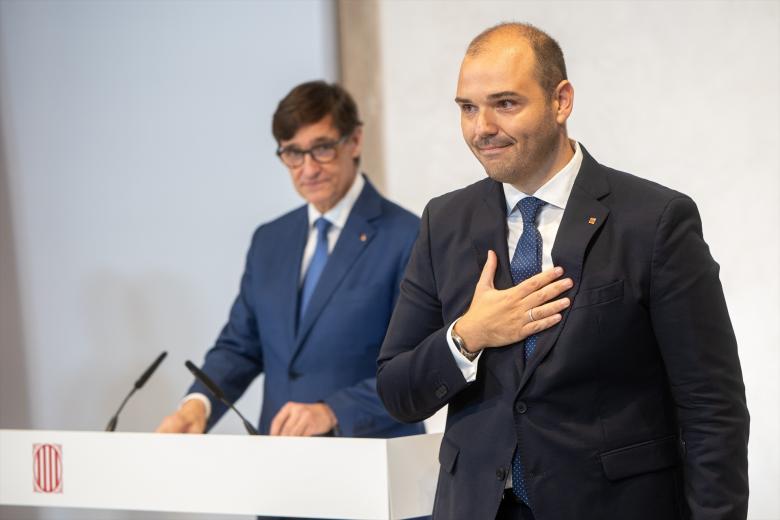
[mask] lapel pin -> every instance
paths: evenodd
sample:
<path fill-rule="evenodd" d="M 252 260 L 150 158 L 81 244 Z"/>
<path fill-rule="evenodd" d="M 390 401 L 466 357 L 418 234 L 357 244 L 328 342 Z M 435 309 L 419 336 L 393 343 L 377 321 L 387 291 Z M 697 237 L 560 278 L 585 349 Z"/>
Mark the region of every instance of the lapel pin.
<path fill-rule="evenodd" d="M 365 233 L 361 233 L 359 238 L 361 242 L 366 242 L 367 238 L 367 234 Z"/>
<path fill-rule="evenodd" d="M 594 217 L 590 217 L 588 220 L 588 224 L 593 225 L 596 223 L 597 219 Z"/>

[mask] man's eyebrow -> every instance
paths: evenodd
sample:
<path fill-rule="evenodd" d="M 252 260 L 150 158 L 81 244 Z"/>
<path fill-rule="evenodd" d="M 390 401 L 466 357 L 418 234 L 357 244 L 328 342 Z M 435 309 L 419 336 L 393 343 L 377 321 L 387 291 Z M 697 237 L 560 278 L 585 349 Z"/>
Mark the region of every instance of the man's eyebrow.
<path fill-rule="evenodd" d="M 525 96 L 512 91 L 501 91 L 503 92 L 494 93 L 487 96 L 487 99 L 493 101 L 499 99 L 513 98 L 516 99 L 525 99 Z M 456 97 L 455 102 L 460 105 L 473 103 L 472 101 L 466 98 Z"/>
<path fill-rule="evenodd" d="M 510 98 L 524 98 L 519 94 L 512 91 L 504 91 L 488 95 L 488 99 L 493 100 L 497 99 Z"/>
<path fill-rule="evenodd" d="M 315 146 L 320 144 L 329 143 L 336 141 L 337 140 L 327 136 L 320 136 L 310 142 L 309 146 Z M 283 147 L 285 149 L 293 149 L 300 150 L 304 148 L 303 146 L 293 143 L 291 143 Z"/>
<path fill-rule="evenodd" d="M 311 144 L 329 143 L 338 140 L 328 136 L 320 136 L 313 140 Z"/>

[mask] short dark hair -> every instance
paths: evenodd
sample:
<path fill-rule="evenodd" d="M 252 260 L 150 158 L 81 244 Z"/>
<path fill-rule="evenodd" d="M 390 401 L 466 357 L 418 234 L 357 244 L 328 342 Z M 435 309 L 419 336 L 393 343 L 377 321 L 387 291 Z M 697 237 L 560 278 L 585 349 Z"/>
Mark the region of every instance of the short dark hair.
<path fill-rule="evenodd" d="M 279 103 L 273 116 L 272 125 L 272 133 L 278 144 L 282 141 L 291 139 L 301 127 L 318 122 L 328 115 L 332 116 L 333 124 L 342 137 L 351 134 L 361 123 L 358 114 L 357 105 L 351 96 L 344 88 L 337 84 L 329 84 L 322 80 L 303 83 L 293 88 Z"/>
<path fill-rule="evenodd" d="M 546 33 L 530 24 L 514 22 L 504 22 L 487 29 L 474 38 L 469 45 L 466 54 L 471 56 L 476 55 L 483 51 L 491 36 L 499 32 L 505 32 L 525 38 L 531 47 L 535 55 L 537 80 L 544 90 L 552 95 L 558 84 L 567 78 L 565 62 L 562 50 L 556 40 Z"/>

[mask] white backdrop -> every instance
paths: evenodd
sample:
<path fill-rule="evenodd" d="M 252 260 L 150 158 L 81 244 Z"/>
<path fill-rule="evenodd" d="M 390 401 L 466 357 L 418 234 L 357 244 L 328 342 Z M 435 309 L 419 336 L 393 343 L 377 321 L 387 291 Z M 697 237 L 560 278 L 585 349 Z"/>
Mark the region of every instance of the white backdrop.
<path fill-rule="evenodd" d="M 0 208 L 3 228 L 12 227 L 13 242 L 3 244 L 3 259 L 15 262 L 19 298 L 3 293 L 3 313 L 17 306 L 22 328 L 13 338 L 2 330 L 2 427 L 101 430 L 137 377 L 162 349 L 170 356 L 119 418 L 120 431 L 149 431 L 176 406 L 192 378 L 182 363 L 188 358 L 198 363 L 222 326 L 236 292 L 253 228 L 301 203 L 275 154 L 270 118 L 278 100 L 295 84 L 309 79 L 337 79 L 335 6 L 330 1 L 196 2 L 55 2 L 0 2 L 0 110 L 5 161 L 0 170 L 11 207 Z M 42 513 L 41 518 L 133 518 L 146 515 L 62 510 Z M 258 416 L 260 393 L 259 380 L 238 405 L 250 419 Z M 244 433 L 238 422 L 229 414 L 216 431 Z M 0 509 L 0 517 L 18 519 L 35 513 Z"/>
<path fill-rule="evenodd" d="M 22 316 L 16 335 L 0 330 L 0 426 L 100 430 L 132 382 L 162 348 L 170 357 L 122 415 L 120 429 L 146 432 L 174 405 L 191 378 L 181 364 L 186 357 L 198 362 L 222 324 L 235 291 L 252 228 L 300 203 L 275 156 L 269 118 L 279 98 L 293 85 L 306 79 L 336 77 L 334 21 L 331 2 L 254 2 L 0 2 L 0 193 L 3 262 L 12 260 L 16 291 L 0 294 L 3 316 Z M 467 42 L 483 28 L 506 19 L 532 21 L 555 36 L 563 46 L 576 95 L 570 130 L 602 163 L 650 178 L 692 195 L 700 205 L 706 237 L 718 262 L 740 347 L 752 418 L 751 452 L 752 520 L 780 519 L 780 426 L 779 295 L 780 144 L 780 16 L 777 2 L 517 2 L 420 1 L 379 3 L 387 194 L 419 214 L 428 198 L 480 179 L 484 173 L 461 140 L 454 98 L 458 65 Z M 260 390 L 256 384 L 238 405 L 250 416 L 256 416 Z M 742 201 L 746 212 L 735 216 L 721 211 L 727 199 Z M 239 423 L 227 416 L 217 430 L 240 433 Z"/>
<path fill-rule="evenodd" d="M 453 103 L 459 64 L 468 42 L 482 30 L 501 21 L 528 21 L 551 33 L 562 46 L 575 92 L 575 109 L 569 125 L 570 136 L 581 141 L 599 162 L 654 180 L 688 194 L 697 201 L 703 219 L 705 236 L 722 268 L 721 275 L 738 341 L 752 419 L 750 450 L 751 503 L 750 519 L 780 520 L 780 377 L 779 346 L 780 190 L 780 103 L 780 2 L 641 2 L 595 1 L 557 2 L 383 1 L 380 5 L 385 151 L 388 194 L 420 213 L 429 198 L 483 178 L 484 172 L 461 139 L 457 106 Z M 739 215 L 724 211 L 726 202 L 745 208 Z"/>

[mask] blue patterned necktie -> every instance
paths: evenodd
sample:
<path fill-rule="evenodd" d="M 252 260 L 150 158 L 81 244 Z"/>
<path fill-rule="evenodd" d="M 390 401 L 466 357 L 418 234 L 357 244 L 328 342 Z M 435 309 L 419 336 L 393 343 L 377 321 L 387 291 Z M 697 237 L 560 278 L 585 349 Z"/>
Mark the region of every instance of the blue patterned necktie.
<path fill-rule="evenodd" d="M 539 210 L 546 202 L 534 197 L 525 197 L 518 202 L 517 207 L 521 214 L 523 222 L 523 230 L 516 247 L 510 266 L 512 278 L 515 285 L 541 272 L 542 260 L 542 237 L 536 226 L 536 218 Z M 535 350 L 536 335 L 526 337 L 524 354 L 526 360 L 530 358 Z"/>
<path fill-rule="evenodd" d="M 315 251 L 305 276 L 301 292 L 298 323 L 301 323 L 304 314 L 314 290 L 328 260 L 328 242 L 327 233 L 332 223 L 323 217 L 319 217 L 314 223 L 318 233 Z"/>
<path fill-rule="evenodd" d="M 523 229 L 510 264 L 510 270 L 515 286 L 530 277 L 541 272 L 542 260 L 542 237 L 536 226 L 536 220 L 538 212 L 545 202 L 534 197 L 527 197 L 520 200 L 517 205 L 523 219 Z M 527 488 L 525 482 L 522 463 L 520 459 L 519 446 L 513 457 L 512 464 L 513 493 L 526 504 L 530 506 Z M 536 343 L 536 335 L 526 338 L 524 346 L 524 356 L 527 361 L 534 354 Z"/>

